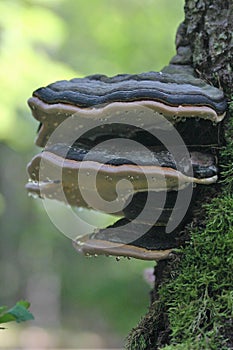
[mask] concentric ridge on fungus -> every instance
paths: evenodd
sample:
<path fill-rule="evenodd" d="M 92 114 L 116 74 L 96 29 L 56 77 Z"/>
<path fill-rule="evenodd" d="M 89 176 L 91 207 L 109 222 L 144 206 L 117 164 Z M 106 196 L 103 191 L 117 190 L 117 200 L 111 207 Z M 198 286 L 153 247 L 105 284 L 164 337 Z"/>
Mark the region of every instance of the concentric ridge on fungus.
<path fill-rule="evenodd" d="M 150 72 L 136 75 L 120 75 L 109 78 L 103 75 L 96 75 L 78 79 L 78 78 L 67 81 L 59 81 L 37 90 L 33 93 L 33 97 L 28 102 L 30 107 L 35 118 L 40 121 L 42 125 L 36 142 L 38 146 L 44 147 L 55 126 L 59 125 L 63 121 L 75 113 L 79 116 L 80 124 L 85 124 L 89 118 L 98 119 L 105 117 L 107 121 L 113 123 L 117 112 L 121 114 L 122 118 L 126 112 L 134 112 L 134 121 L 137 115 L 134 111 L 142 107 L 147 107 L 155 112 L 155 119 L 154 123 L 156 123 L 156 113 L 164 115 L 170 122 L 175 123 L 181 118 L 189 118 L 193 117 L 197 118 L 206 119 L 216 123 L 220 122 L 223 118 L 225 114 L 226 104 L 222 91 L 190 75 L 173 74 Z"/>
<path fill-rule="evenodd" d="M 216 111 L 217 116 L 224 114 L 226 107 L 224 98 L 221 91 L 206 83 L 189 75 L 171 74 L 173 75 L 160 72 L 151 72 L 135 75 L 126 74 L 109 77 L 102 75 L 95 75 L 84 78 L 78 78 L 67 81 L 63 80 L 49 85 L 47 87 L 36 90 L 32 95 L 47 103 L 52 104 L 60 103 L 71 104 L 83 108 L 87 108 L 115 102 L 132 102 L 141 100 L 163 102 L 161 103 L 172 107 L 187 106 L 208 106 Z"/>
<path fill-rule="evenodd" d="M 79 236 L 77 227 L 77 239 L 74 243 L 77 250 L 89 255 L 100 254 L 132 257 L 148 260 L 159 260 L 168 258 L 173 249 L 180 245 L 179 236 L 181 225 L 170 233 L 166 234 L 166 225 L 182 208 L 173 209 L 178 191 L 186 191 L 190 186 L 197 185 L 197 189 L 193 190 L 194 195 L 198 190 L 198 186 L 211 184 L 217 181 L 217 170 L 216 157 L 212 152 L 212 147 L 219 144 L 219 122 L 225 117 L 226 103 L 222 91 L 191 75 L 151 72 L 135 75 L 124 74 L 109 78 L 103 75 L 96 75 L 68 81 L 59 81 L 36 90 L 28 102 L 34 116 L 40 123 L 36 144 L 42 147 L 46 146 L 45 151 L 33 158 L 27 169 L 31 180 L 26 186 L 29 193 L 61 201 L 65 198 L 70 205 L 89 208 L 89 204 L 83 199 L 77 179 L 80 168 L 89 175 L 83 190 L 92 193 L 88 181 L 94 176 L 96 169 L 100 169 L 97 178 L 96 187 L 101 196 L 109 202 L 116 198 L 116 185 L 121 180 L 127 179 L 124 201 L 129 195 L 129 182 L 133 187 L 133 199 L 122 211 L 114 214 L 125 217 L 111 226 L 88 235 Z M 159 115 L 162 115 L 173 124 L 187 145 L 190 153 L 190 162 L 189 166 L 180 158 L 178 166 L 172 156 L 161 143 L 147 134 L 145 130 L 157 130 L 168 135 L 173 130 L 168 125 L 161 125 Z M 71 146 L 66 145 L 62 139 L 55 144 L 47 144 L 48 139 L 61 123 L 71 116 L 80 124 L 90 128 L 95 124 L 95 120 L 106 120 L 106 125 L 97 127 L 86 133 Z M 97 145 L 103 140 L 110 140 L 115 137 L 125 137 L 143 144 L 154 156 L 153 161 L 146 152 L 131 149 L 107 149 Z M 157 222 L 153 224 L 151 213 L 147 213 L 142 222 L 137 218 L 146 201 L 148 188 L 153 197 L 153 213 L 162 212 Z M 125 116 L 134 125 L 134 121 L 142 120 L 141 128 L 124 124 Z M 166 193 L 167 197 L 164 209 L 161 207 L 158 192 Z M 58 169 L 62 170 L 62 184 L 57 177 Z M 84 158 L 95 145 L 91 158 Z M 145 113 L 149 110 L 153 117 L 147 120 Z M 183 221 L 184 223 L 191 210 L 191 205 Z M 138 235 L 141 231 L 146 232 L 142 236 Z"/>

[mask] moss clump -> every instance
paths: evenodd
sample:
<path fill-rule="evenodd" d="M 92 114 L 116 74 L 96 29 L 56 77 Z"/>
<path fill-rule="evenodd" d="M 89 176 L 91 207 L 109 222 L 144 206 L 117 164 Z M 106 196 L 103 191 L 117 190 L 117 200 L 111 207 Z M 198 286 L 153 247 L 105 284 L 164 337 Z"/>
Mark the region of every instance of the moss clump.
<path fill-rule="evenodd" d="M 167 339 L 167 325 L 168 325 L 166 312 L 163 308 L 161 310 L 162 304 L 159 300 L 153 303 L 150 308 L 147 314 L 145 315 L 136 328 L 132 329 L 132 330 L 128 336 L 125 347 L 128 350 L 144 350 L 155 349 L 154 344 L 163 343 L 164 336 Z"/>
<path fill-rule="evenodd" d="M 190 244 L 182 249 L 183 256 L 176 274 L 172 280 L 162 286 L 160 290 L 160 300 L 168 311 L 168 315 L 171 331 L 171 345 L 162 349 L 169 350 L 177 349 L 192 350 L 218 350 L 233 349 L 233 191 L 233 119 L 227 122 L 226 137 L 227 145 L 220 153 L 220 162 L 222 170 L 222 192 L 208 204 L 203 206 L 206 216 L 205 229 L 197 227 L 190 232 L 191 238 Z M 233 102 L 230 106 L 231 115 L 233 111 Z"/>
<path fill-rule="evenodd" d="M 138 349 L 142 350 L 146 350 L 147 346 L 147 340 L 145 339 L 143 335 L 139 334 L 139 336 L 134 338 L 134 340 L 131 344 L 131 350 L 138 350 Z"/>
<path fill-rule="evenodd" d="M 225 195 L 216 198 L 209 204 L 205 207 L 207 217 L 205 229 L 201 231 L 197 228 L 193 231 L 190 244 L 183 249 L 184 256 L 180 264 L 180 267 L 175 278 L 161 288 L 160 293 L 161 300 L 166 306 L 170 323 L 171 333 L 171 344 L 187 344 L 186 349 L 217 349 L 228 349 L 228 336 L 233 335 L 233 298 L 232 282 L 233 260 L 233 217 L 232 213 L 233 205 L 233 197 L 225 192 Z M 166 350 L 171 349 L 171 347 L 167 347 Z M 232 328 L 231 334 L 229 327 Z"/>

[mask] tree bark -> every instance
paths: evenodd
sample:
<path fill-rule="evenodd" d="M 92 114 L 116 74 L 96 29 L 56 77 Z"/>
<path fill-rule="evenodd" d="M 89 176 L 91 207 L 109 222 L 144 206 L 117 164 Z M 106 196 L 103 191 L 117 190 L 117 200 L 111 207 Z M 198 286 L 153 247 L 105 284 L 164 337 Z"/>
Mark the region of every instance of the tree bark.
<path fill-rule="evenodd" d="M 136 328 L 132 330 L 127 340 L 126 348 L 132 350 L 181 349 L 185 350 L 200 349 L 233 349 L 233 317 L 231 309 L 233 304 L 232 293 L 227 293 L 233 290 L 232 282 L 228 281 L 229 276 L 221 270 L 223 262 L 228 258 L 229 269 L 233 267 L 233 256 L 221 248 L 226 239 L 225 232 L 230 233 L 233 222 L 232 215 L 227 219 L 229 227 L 224 226 L 222 221 L 211 226 L 211 221 L 209 217 L 213 214 L 221 216 L 221 208 L 218 203 L 225 207 L 232 202 L 232 195 L 233 181 L 229 181 L 233 174 L 232 168 L 233 158 L 232 143 L 233 121 L 233 101 L 222 126 L 225 131 L 225 146 L 220 149 L 219 162 L 223 184 L 215 186 L 210 195 L 211 200 L 206 213 L 204 209 L 198 210 L 191 224 L 186 228 L 191 244 L 181 255 L 177 255 L 173 260 L 158 263 L 154 273 L 156 278 L 154 289 L 151 293 L 152 299 L 149 311 Z M 177 54 L 171 60 L 169 69 L 179 69 L 184 70 L 193 68 L 196 76 L 223 90 L 229 103 L 233 97 L 233 0 L 186 0 L 184 9 L 185 13 L 185 19 L 178 29 L 176 39 Z M 197 274 L 202 272 L 197 267 L 203 268 L 199 260 L 208 256 L 203 253 L 203 247 L 195 235 L 195 228 L 204 232 L 206 241 L 215 244 L 217 239 L 221 246 L 215 249 L 215 258 L 220 262 L 216 264 L 210 258 L 206 258 L 206 271 L 212 271 L 214 276 L 211 283 L 205 282 L 205 289 L 200 278 L 195 281 L 192 274 L 186 276 L 186 281 L 179 277 L 193 267 L 197 268 Z M 177 290 L 183 291 L 182 299 L 190 298 L 190 293 L 194 293 L 189 284 L 195 287 L 196 293 L 192 298 L 194 305 L 199 296 L 199 316 L 193 312 L 189 317 L 194 319 L 190 324 L 195 325 L 199 322 L 198 327 L 193 326 L 189 337 L 184 330 L 178 329 L 182 323 L 172 324 L 175 312 L 173 305 L 177 305 L 177 314 L 186 317 L 179 304 L 176 300 L 179 296 Z M 218 312 L 218 303 L 224 294 L 230 295 L 227 306 Z M 199 199 L 199 209 L 206 200 L 206 192 Z M 222 288 L 212 288 L 214 283 L 222 284 Z M 213 306 L 206 308 L 205 303 L 210 303 L 210 299 Z M 196 241 L 199 245 L 194 250 L 192 246 Z M 216 276 L 222 276 L 222 281 L 217 280 Z M 193 308 L 191 303 L 186 315 Z M 173 287 L 173 279 L 175 284 L 179 287 Z M 197 321 L 198 316 L 203 320 Z M 202 315 L 201 310 L 206 310 Z"/>

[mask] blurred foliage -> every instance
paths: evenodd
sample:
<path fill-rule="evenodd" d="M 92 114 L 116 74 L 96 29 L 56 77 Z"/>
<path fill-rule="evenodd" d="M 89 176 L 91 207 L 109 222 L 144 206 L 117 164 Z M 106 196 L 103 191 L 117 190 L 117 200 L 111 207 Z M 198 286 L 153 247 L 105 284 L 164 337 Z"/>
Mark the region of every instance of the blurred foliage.
<path fill-rule="evenodd" d="M 22 300 L 18 302 L 10 309 L 9 309 L 5 306 L 1 306 L 0 309 L 0 324 L 15 321 L 18 323 L 34 319 L 33 315 L 28 311 L 29 307 L 30 307 L 30 303 L 24 300 Z"/>
<path fill-rule="evenodd" d="M 111 75 L 124 72 L 133 73 L 152 70 L 159 70 L 166 64 L 175 52 L 174 39 L 177 26 L 182 19 L 183 11 L 182 6 L 183 0 L 174 1 L 168 0 L 97 0 L 88 2 L 72 0 L 68 2 L 73 5 L 64 7 L 59 11 L 63 17 L 69 21 L 68 36 L 64 44 L 60 49 L 60 56 L 75 69 L 85 74 L 92 74 L 97 72 Z M 66 54 L 73 51 L 78 53 L 69 55 Z"/>
<path fill-rule="evenodd" d="M 60 282 L 55 289 L 59 303 L 56 307 L 59 319 L 57 324 L 47 321 L 46 326 L 70 328 L 82 330 L 91 330 L 98 333 L 119 332 L 126 334 L 137 322 L 149 303 L 148 298 L 149 286 L 142 282 L 143 269 L 154 264 L 140 261 L 124 260 L 117 262 L 113 259 L 104 257 L 88 259 L 78 255 L 72 247 L 70 240 L 59 234 L 46 215 L 42 203 L 28 198 L 23 186 L 27 180 L 25 166 L 35 152 L 34 139 L 38 124 L 31 116 L 26 101 L 35 89 L 54 81 L 96 73 L 112 75 L 123 72 L 132 73 L 160 69 L 167 64 L 175 51 L 174 42 L 176 29 L 183 17 L 183 0 L 91 0 L 0 0 L 0 116 L 1 120 L 0 129 L 0 217 L 1 221 L 0 250 L 0 274 L 1 278 L 0 303 L 7 304 L 28 296 L 32 297 L 32 311 L 35 315 L 37 324 L 41 325 L 49 317 L 44 306 L 39 308 L 41 319 L 37 318 L 38 313 L 33 310 L 39 297 L 32 288 L 36 280 L 39 296 L 43 291 L 42 276 L 56 276 Z"/>
<path fill-rule="evenodd" d="M 16 1 L 8 0 L 0 2 L 0 45 L 1 49 L 0 62 L 0 78 L 1 84 L 0 111 L 1 119 L 0 138 L 5 140 L 17 149 L 20 147 L 29 147 L 32 142 L 32 123 L 25 113 L 25 103 L 28 97 L 31 93 L 31 89 L 39 84 L 47 84 L 55 79 L 68 77 L 72 77 L 75 73 L 65 64 L 49 58 L 49 52 L 55 52 L 65 39 L 66 26 L 64 22 L 51 10 L 40 5 L 35 1 Z M 16 137 L 17 133 L 24 137 Z"/>

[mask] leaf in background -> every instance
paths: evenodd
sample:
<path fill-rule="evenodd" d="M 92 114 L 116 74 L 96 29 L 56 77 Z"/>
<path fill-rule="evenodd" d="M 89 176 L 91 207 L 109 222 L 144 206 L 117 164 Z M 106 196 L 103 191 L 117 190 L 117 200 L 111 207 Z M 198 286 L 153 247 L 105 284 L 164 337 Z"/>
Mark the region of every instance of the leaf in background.
<path fill-rule="evenodd" d="M 17 320 L 15 318 L 15 317 L 7 312 L 3 314 L 0 318 L 0 325 L 1 323 L 5 323 Z"/>
<path fill-rule="evenodd" d="M 16 305 L 20 305 L 27 309 L 30 307 L 30 303 L 28 301 L 24 300 L 20 300 L 19 303 L 18 301 Z"/>
<path fill-rule="evenodd" d="M 20 301 L 18 302 L 17 302 L 15 306 L 14 306 L 10 309 L 6 311 L 6 307 L 0 307 L 0 313 L 4 313 L 0 316 L 0 323 L 4 323 L 12 321 L 15 321 L 19 323 L 25 321 L 31 320 L 35 318 L 34 317 L 28 310 L 30 303 L 26 301 Z"/>

